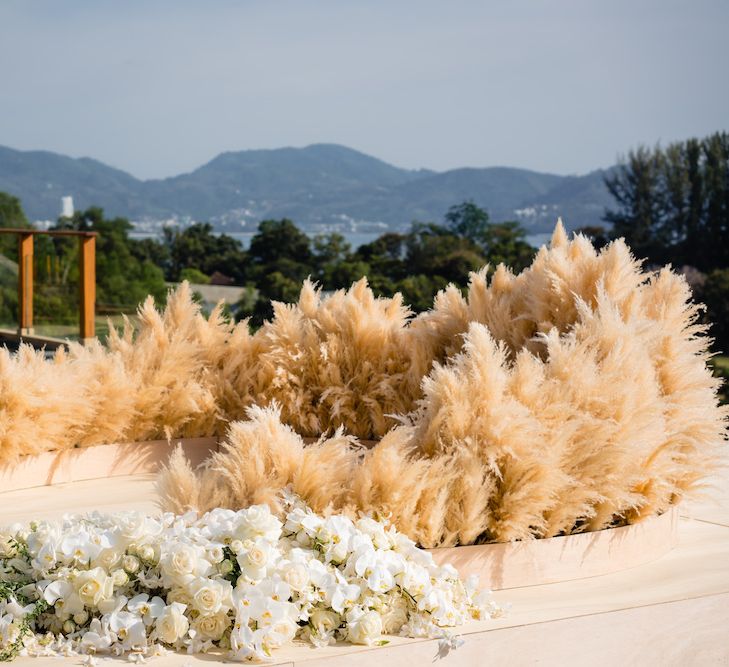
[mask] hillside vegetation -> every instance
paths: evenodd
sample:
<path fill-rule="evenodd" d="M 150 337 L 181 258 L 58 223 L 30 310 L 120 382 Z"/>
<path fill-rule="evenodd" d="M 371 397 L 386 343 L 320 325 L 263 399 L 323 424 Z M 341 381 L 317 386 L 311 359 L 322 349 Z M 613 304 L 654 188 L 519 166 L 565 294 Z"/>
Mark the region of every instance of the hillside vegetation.
<path fill-rule="evenodd" d="M 111 215 L 133 218 L 164 218 L 174 215 L 210 221 L 222 230 L 242 231 L 238 221 L 245 221 L 249 229 L 262 219 L 287 217 L 304 228 L 345 223 L 349 220 L 386 224 L 394 229 L 407 228 L 413 220 L 436 220 L 455 202 L 468 199 L 489 210 L 495 219 L 515 219 L 515 210 L 530 209 L 520 218 L 530 231 L 549 230 L 561 214 L 571 227 L 598 223 L 609 198 L 600 170 L 581 177 L 567 177 L 502 167 L 457 169 L 441 173 L 425 170 L 404 170 L 343 146 L 320 144 L 301 148 L 289 148 L 224 153 L 190 173 L 159 180 L 141 181 L 122 171 L 87 158 L 76 159 L 43 151 L 18 151 L 0 146 L 0 189 L 22 199 L 30 219 L 55 219 L 61 196 L 72 194 L 78 209 L 100 206 Z"/>

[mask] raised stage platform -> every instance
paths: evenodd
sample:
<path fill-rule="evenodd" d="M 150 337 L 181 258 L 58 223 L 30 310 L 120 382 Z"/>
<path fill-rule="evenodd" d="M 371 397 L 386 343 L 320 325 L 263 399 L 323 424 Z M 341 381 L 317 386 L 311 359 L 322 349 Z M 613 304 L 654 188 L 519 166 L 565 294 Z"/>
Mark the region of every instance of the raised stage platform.
<path fill-rule="evenodd" d="M 714 480 L 715 488 L 703 501 L 682 505 L 677 546 L 667 555 L 654 562 L 617 573 L 572 581 L 498 591 L 494 595 L 498 602 L 511 607 L 505 618 L 469 624 L 459 631 L 466 643 L 445 656 L 440 653 L 438 641 L 391 638 L 390 645 L 374 648 L 346 645 L 315 649 L 303 644 L 279 651 L 269 664 L 314 667 L 331 667 L 449 665 L 524 665 L 655 666 L 729 665 L 729 476 L 726 471 Z M 137 509 L 155 512 L 154 474 L 142 474 L 0 493 L 0 525 L 37 517 L 58 516 L 68 511 Z M 208 665 L 224 656 L 171 655 L 149 661 L 159 667 Z M 81 665 L 81 658 L 24 658 L 14 662 L 19 667 Z M 128 664 L 125 658 L 105 658 L 99 664 Z"/>

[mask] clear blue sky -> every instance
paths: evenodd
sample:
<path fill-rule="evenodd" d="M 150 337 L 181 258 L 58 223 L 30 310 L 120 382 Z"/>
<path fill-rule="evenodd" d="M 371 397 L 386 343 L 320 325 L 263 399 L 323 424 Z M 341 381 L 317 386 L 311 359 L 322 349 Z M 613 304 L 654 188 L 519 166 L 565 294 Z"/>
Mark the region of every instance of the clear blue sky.
<path fill-rule="evenodd" d="M 380 1 L 143 1 L 4 0 L 0 5 L 0 144 L 22 149 L 43 149 L 96 158 L 144 178 L 172 175 L 195 168 L 221 151 L 327 142 L 342 143 L 404 167 L 445 169 L 462 166 L 510 165 L 560 173 L 581 173 L 613 163 L 618 154 L 639 143 L 663 142 L 729 128 L 729 1 L 618 0 Z"/>

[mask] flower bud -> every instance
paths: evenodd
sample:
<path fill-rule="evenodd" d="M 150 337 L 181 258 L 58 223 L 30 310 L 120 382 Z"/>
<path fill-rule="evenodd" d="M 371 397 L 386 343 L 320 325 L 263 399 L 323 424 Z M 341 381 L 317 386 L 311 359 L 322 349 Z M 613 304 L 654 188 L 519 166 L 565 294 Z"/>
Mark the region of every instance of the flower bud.
<path fill-rule="evenodd" d="M 224 554 L 223 550 L 220 546 L 216 545 L 207 549 L 207 555 L 209 560 L 213 563 L 220 563 L 224 558 Z"/>
<path fill-rule="evenodd" d="M 234 568 L 233 563 L 228 559 L 224 559 L 219 565 L 219 570 L 221 574 L 226 575 L 232 572 Z"/>
<path fill-rule="evenodd" d="M 136 556 L 132 555 L 128 555 L 123 558 L 122 562 L 122 566 L 125 571 L 129 574 L 134 574 L 138 572 L 140 568 L 140 561 Z"/>
<path fill-rule="evenodd" d="M 75 631 L 76 627 L 75 623 L 71 620 L 70 619 L 65 621 L 62 627 L 63 632 L 67 635 L 72 633 Z"/>
<path fill-rule="evenodd" d="M 77 625 L 82 626 L 88 621 L 89 615 L 85 610 L 80 611 L 73 615 L 73 620 Z"/>
<path fill-rule="evenodd" d="M 149 562 L 154 561 L 155 557 L 155 553 L 153 548 L 149 545 L 143 545 L 138 548 L 137 553 L 141 560 Z"/>
<path fill-rule="evenodd" d="M 129 578 L 126 572 L 121 569 L 117 569 L 112 572 L 111 575 L 113 579 L 115 587 L 120 587 L 125 585 L 129 582 Z"/>

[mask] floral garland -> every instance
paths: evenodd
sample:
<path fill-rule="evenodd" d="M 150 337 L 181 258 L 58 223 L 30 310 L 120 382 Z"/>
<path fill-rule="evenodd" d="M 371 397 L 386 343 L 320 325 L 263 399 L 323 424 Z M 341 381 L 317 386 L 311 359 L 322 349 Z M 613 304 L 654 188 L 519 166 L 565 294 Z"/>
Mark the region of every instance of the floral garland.
<path fill-rule="evenodd" d="M 283 522 L 263 504 L 239 511 L 216 509 L 202 516 L 165 514 L 156 518 L 134 513 L 75 515 L 58 522 L 42 521 L 0 532 L 0 660 L 9 660 L 18 655 L 127 654 L 137 661 L 172 649 L 189 653 L 222 650 L 233 660 L 261 660 L 297 637 L 321 647 L 342 640 L 360 644 L 386 644 L 383 634 L 441 638 L 443 646 L 454 647 L 458 642 L 446 630 L 473 618 L 495 617 L 500 611 L 484 592 L 479 593 L 473 580 L 462 582 L 453 566 L 438 567 L 430 555 L 386 523 L 366 517 L 353 521 L 342 515 L 318 517 L 296 497 L 286 495 Z"/>

